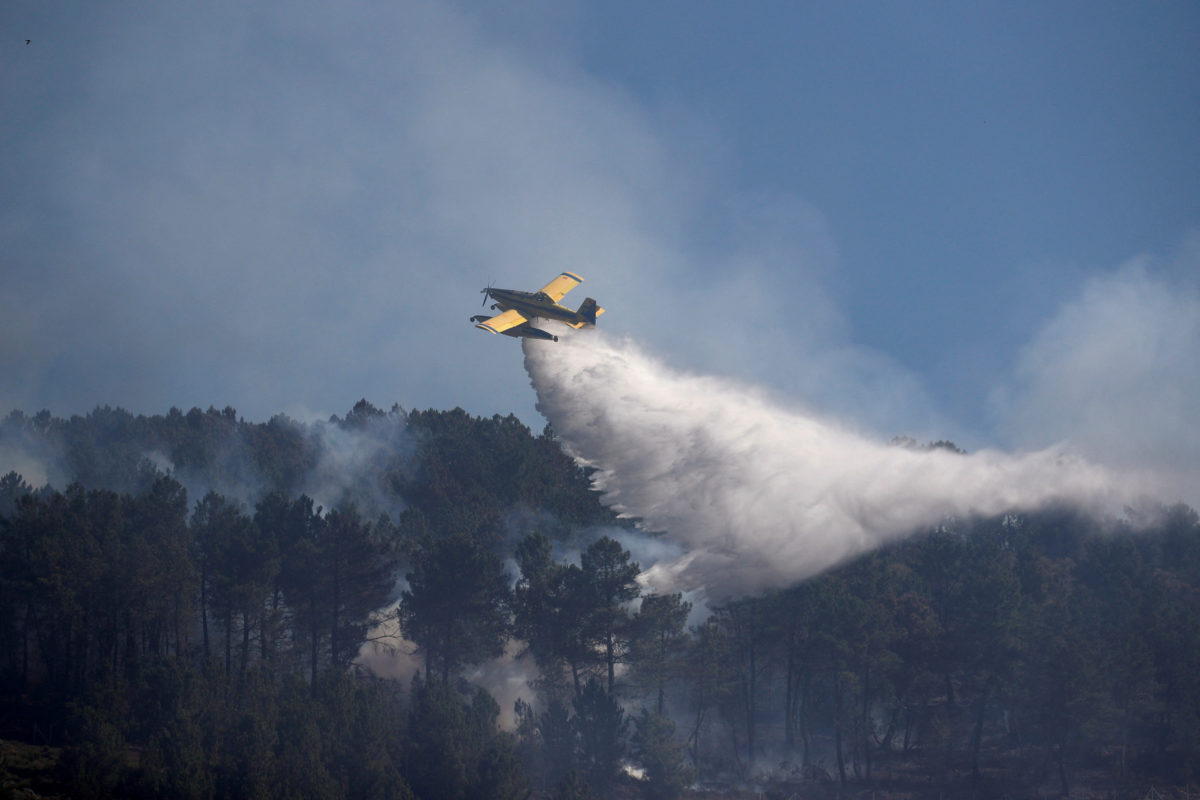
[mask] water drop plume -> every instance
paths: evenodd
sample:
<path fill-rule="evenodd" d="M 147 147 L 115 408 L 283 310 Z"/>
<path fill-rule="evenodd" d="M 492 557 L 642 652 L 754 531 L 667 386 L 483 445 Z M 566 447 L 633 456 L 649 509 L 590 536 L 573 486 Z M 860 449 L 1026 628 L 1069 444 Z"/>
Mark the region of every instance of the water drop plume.
<path fill-rule="evenodd" d="M 543 412 L 569 453 L 580 463 L 594 468 L 593 482 L 606 504 L 624 515 L 639 518 L 647 530 L 660 531 L 686 550 L 678 560 L 654 565 L 643 579 L 657 590 L 702 589 L 713 595 L 747 592 L 791 584 L 886 543 L 944 520 L 948 515 L 995 514 L 1065 501 L 1091 508 L 1119 508 L 1124 498 L 1113 473 L 1055 448 L 1021 454 L 983 451 L 968 455 L 942 450 L 915 450 L 881 443 L 809 412 L 780 403 L 761 390 L 716 377 L 688 374 L 669 367 L 631 341 L 593 329 L 562 337 L 557 344 L 524 340 L 525 364 Z"/>

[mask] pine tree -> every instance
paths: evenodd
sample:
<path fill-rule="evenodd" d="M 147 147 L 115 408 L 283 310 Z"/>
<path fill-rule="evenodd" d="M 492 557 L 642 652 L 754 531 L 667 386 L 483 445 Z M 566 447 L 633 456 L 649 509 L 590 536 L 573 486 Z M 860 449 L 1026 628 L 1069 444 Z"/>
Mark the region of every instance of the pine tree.
<path fill-rule="evenodd" d="M 410 587 L 402 592 L 398 613 L 402 633 L 420 647 L 425 656 L 427 674 L 446 683 L 461 667 L 501 656 L 509 629 L 510 594 L 508 578 L 499 559 L 463 535 L 424 541 L 414 557 L 412 571 L 406 575 Z"/>

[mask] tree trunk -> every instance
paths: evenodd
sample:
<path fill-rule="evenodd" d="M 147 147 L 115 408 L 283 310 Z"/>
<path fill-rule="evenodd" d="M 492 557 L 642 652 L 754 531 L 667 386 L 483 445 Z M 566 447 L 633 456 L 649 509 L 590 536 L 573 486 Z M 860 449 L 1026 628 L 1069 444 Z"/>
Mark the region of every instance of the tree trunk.
<path fill-rule="evenodd" d="M 979 757 L 981 746 L 982 733 L 988 692 L 986 688 L 977 703 L 971 747 L 972 781 L 976 783 L 980 780 Z"/>
<path fill-rule="evenodd" d="M 250 620 L 248 612 L 243 612 L 242 617 L 242 647 L 240 657 L 240 675 L 244 676 L 246 672 L 248 663 L 248 657 L 250 646 Z"/>
<path fill-rule="evenodd" d="M 786 652 L 784 722 L 785 732 L 785 743 L 789 751 L 795 751 L 795 725 L 796 685 L 797 680 L 795 664 L 796 660 L 795 653 L 796 646 L 794 634 L 790 629 Z"/>
<path fill-rule="evenodd" d="M 1126 703 L 1122 716 L 1119 770 L 1119 777 L 1123 781 L 1126 776 L 1127 762 L 1126 764 L 1130 728 L 1131 724 L 1131 713 L 1129 703 Z"/>
<path fill-rule="evenodd" d="M 231 645 L 232 623 L 232 607 L 225 613 L 225 674 L 227 679 L 231 673 Z"/>
<path fill-rule="evenodd" d="M 274 659 L 274 640 L 277 623 L 279 619 L 279 608 L 282 601 L 281 591 L 277 586 L 272 593 L 271 610 L 269 617 L 269 625 L 265 620 L 260 626 L 260 637 L 261 657 L 264 663 L 271 663 Z"/>
<path fill-rule="evenodd" d="M 316 600 L 314 596 L 310 595 L 309 609 L 310 613 L 310 665 L 311 683 L 315 684 L 318 672 L 319 638 L 319 628 L 317 623 L 316 604 Z"/>
<path fill-rule="evenodd" d="M 747 731 L 747 757 L 748 763 L 752 768 L 755 759 L 756 741 L 756 716 L 755 712 L 756 676 L 757 668 L 755 647 L 751 644 L 749 648 L 749 670 L 745 687 L 745 698 L 744 696 Z"/>
<path fill-rule="evenodd" d="M 811 737 L 808 722 L 809 705 L 808 700 L 810 694 L 812 677 L 811 671 L 806 669 L 802 675 L 800 685 L 799 708 L 798 714 L 803 758 L 803 765 L 807 768 L 811 763 Z"/>
<path fill-rule="evenodd" d="M 82 686 L 89 672 L 88 665 L 89 645 L 89 634 L 92 629 L 86 608 L 83 614 L 81 644 L 79 651 L 76 655 L 75 662 L 77 664 L 78 676 L 76 684 Z"/>
<path fill-rule="evenodd" d="M 185 604 L 184 599 L 181 593 L 177 591 L 176 596 L 175 616 L 174 625 L 175 655 L 178 657 L 182 655 L 186 648 L 185 639 L 187 635 L 185 632 L 187 627 L 184 621 L 185 611 Z"/>
<path fill-rule="evenodd" d="M 29 631 L 33 623 L 33 606 L 30 602 L 26 607 L 25 620 L 22 626 L 22 656 L 21 679 L 21 687 L 24 692 L 28 685 L 29 663 L 30 648 L 29 645 Z"/>
<path fill-rule="evenodd" d="M 911 736 L 913 728 L 913 716 L 911 708 L 906 701 L 904 708 L 904 733 L 902 751 L 905 755 L 909 752 L 911 744 Z"/>
<path fill-rule="evenodd" d="M 873 726 L 870 719 L 870 668 L 869 663 L 864 667 L 863 674 L 862 701 L 862 716 L 861 720 L 862 732 L 862 748 L 865 765 L 865 776 L 867 781 L 871 782 L 872 774 L 871 733 Z"/>
<path fill-rule="evenodd" d="M 699 767 L 700 763 L 700 740 L 699 738 L 705 716 L 705 708 L 700 708 L 697 713 L 694 727 L 689 739 L 689 752 L 693 762 L 693 765 Z"/>
<path fill-rule="evenodd" d="M 839 784 L 844 787 L 847 782 L 842 743 L 842 727 L 839 721 L 835 725 L 835 740 L 836 760 L 839 777 Z"/>
<path fill-rule="evenodd" d="M 335 565 L 332 589 L 332 597 L 330 601 L 332 613 L 331 630 L 331 664 L 338 665 L 339 647 L 338 635 L 339 621 L 339 613 L 341 602 L 341 578 L 340 571 Z"/>
<path fill-rule="evenodd" d="M 843 695 L 840 675 L 835 675 L 834 682 L 835 704 L 835 721 L 834 726 L 836 759 L 839 777 L 839 784 L 844 787 L 847 783 L 842 738 L 842 727 Z"/>
<path fill-rule="evenodd" d="M 210 656 L 210 645 L 208 621 L 207 580 L 207 570 L 203 570 L 200 577 L 201 597 L 201 613 L 203 644 L 203 650 L 206 662 Z"/>
<path fill-rule="evenodd" d="M 1062 796 L 1069 797 L 1070 792 L 1067 772 L 1065 766 L 1065 753 L 1063 745 L 1060 744 L 1056 750 L 1056 758 L 1059 775 L 1061 783 L 1062 792 Z"/>
<path fill-rule="evenodd" d="M 613 632 L 609 630 L 606 635 L 606 653 L 608 688 L 608 695 L 613 695 L 615 684 L 615 648 Z"/>

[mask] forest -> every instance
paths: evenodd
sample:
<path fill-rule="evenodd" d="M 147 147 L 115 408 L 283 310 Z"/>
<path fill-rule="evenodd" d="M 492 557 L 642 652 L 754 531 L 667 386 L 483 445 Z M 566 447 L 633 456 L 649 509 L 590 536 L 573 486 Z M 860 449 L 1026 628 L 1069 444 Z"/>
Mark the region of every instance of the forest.
<path fill-rule="evenodd" d="M 146 416 L 106 407 L 66 419 L 14 411 L 0 422 L 0 455 L 16 466 L 0 484 L 0 797 L 363 798 L 942 798 L 1187 796 L 1200 784 L 1200 516 L 1185 504 L 1146 506 L 1128 519 L 1097 519 L 1066 507 L 942 521 L 889 547 L 782 590 L 741 597 L 649 593 L 636 579 L 645 567 L 634 554 L 661 537 L 611 513 L 549 428 L 537 435 L 515 417 L 476 418 L 463 411 L 380 410 L 363 399 L 344 416 L 307 424 L 282 416 L 248 423 L 230 407 Z M 516 699 L 482 675 L 499 662 L 516 676 Z M 409 663 L 402 677 L 378 666 Z"/>

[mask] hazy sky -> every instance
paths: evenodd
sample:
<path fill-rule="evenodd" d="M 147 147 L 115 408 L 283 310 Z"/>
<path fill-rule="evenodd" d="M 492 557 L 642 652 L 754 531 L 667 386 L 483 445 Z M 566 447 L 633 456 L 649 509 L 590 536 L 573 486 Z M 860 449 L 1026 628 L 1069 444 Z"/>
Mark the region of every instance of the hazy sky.
<path fill-rule="evenodd" d="M 343 414 L 362 396 L 378 405 L 516 414 L 541 429 L 518 343 L 473 328 L 483 285 L 535 289 L 566 268 L 587 279 L 566 301 L 595 297 L 609 310 L 600 323 L 676 369 L 759 385 L 780 403 L 815 408 L 874 435 L 952 438 L 967 447 L 1039 448 L 1066 439 L 1094 456 L 1137 461 L 1156 457 L 1195 471 L 1200 451 L 1200 5 L 1189 3 L 524 2 L 520 3 L 76 3 L 8 0 L 0 11 L 0 409 L 76 414 L 107 403 L 143 413 L 231 404 L 246 418 Z"/>

